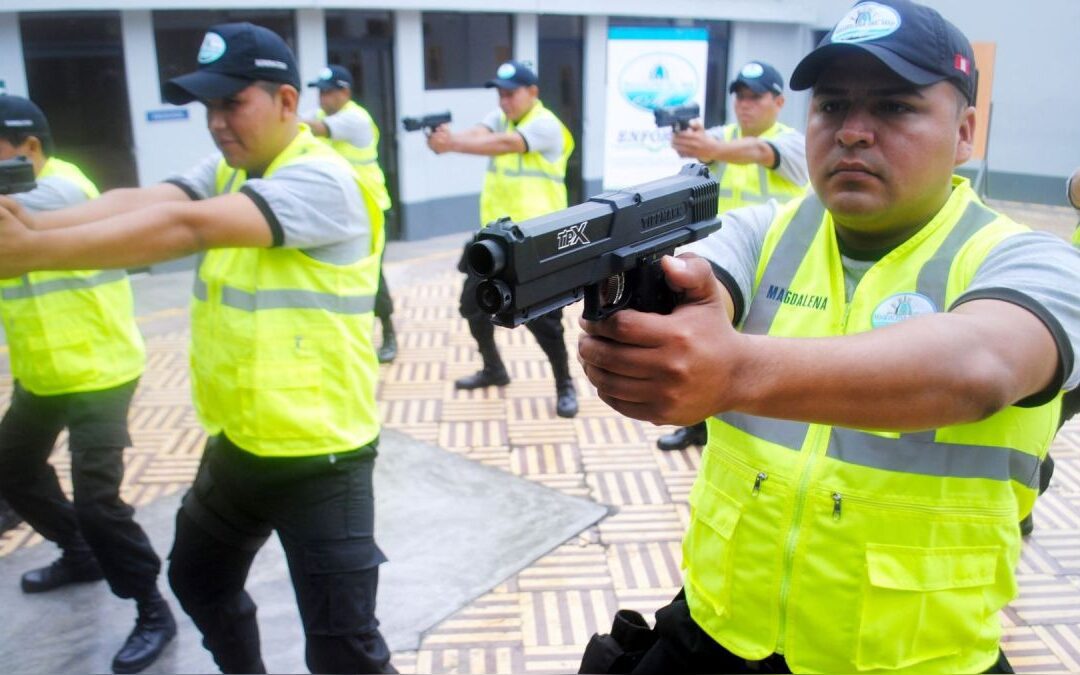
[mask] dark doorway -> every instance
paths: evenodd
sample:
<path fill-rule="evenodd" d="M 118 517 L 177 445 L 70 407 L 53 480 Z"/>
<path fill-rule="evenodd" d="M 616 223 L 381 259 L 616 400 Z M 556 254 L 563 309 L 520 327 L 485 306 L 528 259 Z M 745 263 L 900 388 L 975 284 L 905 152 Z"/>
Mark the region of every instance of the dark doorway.
<path fill-rule="evenodd" d="M 585 198 L 582 171 L 583 144 L 582 140 L 583 118 L 583 38 L 584 22 L 581 16 L 543 15 L 539 17 L 539 63 L 537 64 L 541 95 L 544 104 L 557 115 L 573 135 L 576 147 L 568 162 L 566 180 L 569 205 L 579 204 Z"/>
<path fill-rule="evenodd" d="M 58 156 L 76 163 L 102 191 L 116 187 L 137 185 L 137 173 L 135 164 L 119 11 L 97 12 L 36 12 L 20 14 L 20 27 L 30 98 L 43 110 L 49 121 Z"/>
<path fill-rule="evenodd" d="M 386 213 L 386 235 L 388 239 L 400 239 L 400 217 L 398 185 L 398 159 L 396 149 L 397 120 L 394 96 L 393 27 L 391 12 L 387 11 L 328 10 L 324 13 L 328 63 L 339 64 L 348 68 L 354 79 L 353 98 L 371 114 L 380 132 L 378 145 L 379 163 L 385 175 L 387 186 L 393 205 Z"/>

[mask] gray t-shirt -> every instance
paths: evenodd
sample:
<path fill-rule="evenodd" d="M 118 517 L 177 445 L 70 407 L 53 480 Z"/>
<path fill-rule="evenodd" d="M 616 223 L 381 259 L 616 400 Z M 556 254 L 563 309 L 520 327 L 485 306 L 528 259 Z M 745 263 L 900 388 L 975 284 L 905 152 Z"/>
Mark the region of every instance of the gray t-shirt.
<path fill-rule="evenodd" d="M 253 199 L 266 217 L 274 236 L 274 245 L 300 249 L 315 259 L 336 264 L 348 264 L 368 255 L 371 244 L 371 225 L 362 196 L 352 173 L 335 163 L 308 161 L 288 165 L 278 170 L 269 178 L 249 178 L 240 190 Z M 203 199 L 215 196 L 216 169 L 223 155 L 215 152 L 184 173 L 166 180 L 184 190 L 192 199 Z"/>
<path fill-rule="evenodd" d="M 527 151 L 540 153 L 549 162 L 558 162 L 564 150 L 562 128 L 558 121 L 551 117 L 543 116 L 530 122 L 523 127 L 518 127 L 514 130 L 525 140 Z M 508 130 L 507 120 L 501 110 L 497 108 L 486 115 L 481 124 L 497 133 L 502 133 Z"/>
<path fill-rule="evenodd" d="M 88 200 L 88 197 L 77 184 L 61 176 L 55 175 L 37 179 L 35 189 L 27 192 L 9 195 L 25 208 L 32 212 L 56 210 L 79 204 Z"/>
<path fill-rule="evenodd" d="M 772 138 L 765 139 L 774 149 L 780 162 L 775 169 L 766 168 L 774 171 L 783 178 L 797 185 L 804 185 L 809 182 L 809 178 L 806 158 L 806 145 L 805 136 L 797 130 L 789 129 Z M 724 126 L 716 126 L 706 130 L 706 134 L 720 141 L 725 141 Z"/>
<path fill-rule="evenodd" d="M 1075 289 L 1080 287 L 1080 252 L 1058 237 L 1042 232 L 1028 232 L 1009 237 L 996 246 L 983 261 L 969 286 L 950 309 L 970 300 L 992 298 L 1000 299 L 1025 307 L 1048 325 L 1058 346 L 1060 361 L 1067 370 L 1059 387 L 1070 391 L 1080 385 L 1080 304 Z M 739 306 L 747 307 L 752 296 L 753 284 L 766 233 L 778 207 L 774 200 L 765 204 L 731 210 L 724 215 L 722 228 L 705 239 L 681 248 L 678 252 L 693 252 L 709 260 L 729 274 L 735 288 L 728 287 Z M 857 282 L 872 264 L 842 256 L 849 301 Z"/>
<path fill-rule="evenodd" d="M 374 132 L 369 119 L 354 109 L 344 108 L 336 113 L 325 117 L 321 120 L 327 127 L 330 139 L 346 141 L 357 148 L 364 148 L 370 145 L 374 139 Z"/>

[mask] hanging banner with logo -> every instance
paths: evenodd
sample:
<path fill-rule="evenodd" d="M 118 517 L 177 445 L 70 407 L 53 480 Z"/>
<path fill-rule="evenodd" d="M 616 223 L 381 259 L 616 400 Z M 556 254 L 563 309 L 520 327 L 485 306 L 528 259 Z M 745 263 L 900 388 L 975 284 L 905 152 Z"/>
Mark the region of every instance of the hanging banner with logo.
<path fill-rule="evenodd" d="M 704 28 L 656 27 L 610 27 L 608 35 L 606 129 L 603 189 L 616 189 L 675 174 L 688 160 L 679 157 L 671 147 L 672 127 L 657 128 L 653 111 L 659 107 L 669 107 L 697 103 L 704 118 L 708 43 L 708 31 Z"/>

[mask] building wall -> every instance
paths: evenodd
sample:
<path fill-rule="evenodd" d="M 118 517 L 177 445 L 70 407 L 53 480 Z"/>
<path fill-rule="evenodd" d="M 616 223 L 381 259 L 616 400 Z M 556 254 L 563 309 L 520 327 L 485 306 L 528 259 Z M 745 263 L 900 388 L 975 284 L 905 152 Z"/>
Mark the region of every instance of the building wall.
<path fill-rule="evenodd" d="M 1068 84 L 1076 61 L 1073 35 L 1080 22 L 1080 3 L 1075 0 L 1035 0 L 1024 13 L 1000 0 L 929 0 L 976 41 L 996 41 L 998 51 L 993 90 L 994 108 L 989 142 L 990 194 L 995 197 L 1063 203 L 1061 180 L 1079 163 L 1080 127 L 1065 111 L 1080 110 L 1080 89 Z M 201 104 L 186 105 L 187 119 L 150 121 L 148 113 L 176 109 L 160 101 L 150 10 L 207 7 L 205 0 L 7 0 L 0 15 L 0 76 L 11 93 L 26 94 L 17 11 L 120 8 L 122 21 L 135 153 L 140 184 L 153 184 L 213 151 Z M 774 64 L 786 77 L 812 45 L 813 30 L 828 28 L 850 5 L 850 0 L 670 0 L 662 6 L 646 0 L 622 0 L 617 8 L 620 15 L 695 17 L 732 20 L 729 80 L 747 60 L 758 58 Z M 396 130 L 403 238 L 416 239 L 475 228 L 478 223 L 478 195 L 488 159 L 456 154 L 434 156 L 427 148 L 422 133 L 406 133 Z M 603 164 L 607 16 L 612 3 L 596 0 L 505 0 L 496 10 L 517 13 L 513 24 L 515 57 L 536 63 L 538 50 L 538 12 L 576 14 L 585 16 L 584 59 L 583 134 L 577 143 L 587 195 L 599 191 Z M 493 92 L 482 87 L 429 91 L 424 88 L 421 11 L 492 11 L 487 0 L 400 0 L 394 3 L 396 103 L 400 116 L 451 110 L 458 129 L 473 125 L 497 104 Z M 324 8 L 385 9 L 392 3 L 368 0 L 312 0 L 296 11 L 298 58 L 302 77 L 307 81 L 325 64 Z M 789 92 L 781 121 L 803 129 L 808 98 L 804 92 Z M 300 109 L 306 113 L 318 107 L 314 91 L 304 87 Z M 296 0 L 260 0 L 258 6 L 296 8 Z M 248 2 L 211 2 L 217 6 L 246 6 Z"/>

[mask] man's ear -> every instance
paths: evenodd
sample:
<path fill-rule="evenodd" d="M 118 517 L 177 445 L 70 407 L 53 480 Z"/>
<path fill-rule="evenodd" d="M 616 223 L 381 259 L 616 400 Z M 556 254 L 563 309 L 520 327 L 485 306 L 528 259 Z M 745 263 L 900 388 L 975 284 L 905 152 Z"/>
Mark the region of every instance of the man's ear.
<path fill-rule="evenodd" d="M 785 103 L 785 98 L 783 94 L 776 94 L 775 97 L 776 105 L 777 109 L 781 109 Z"/>
<path fill-rule="evenodd" d="M 282 112 L 287 115 L 296 115 L 298 109 L 299 93 L 295 87 L 286 84 L 279 87 L 277 94 L 282 103 Z"/>
<path fill-rule="evenodd" d="M 974 149 L 976 125 L 976 109 L 972 106 L 967 106 L 959 115 L 958 124 L 957 143 L 954 161 L 954 166 L 959 166 L 971 159 Z"/>

